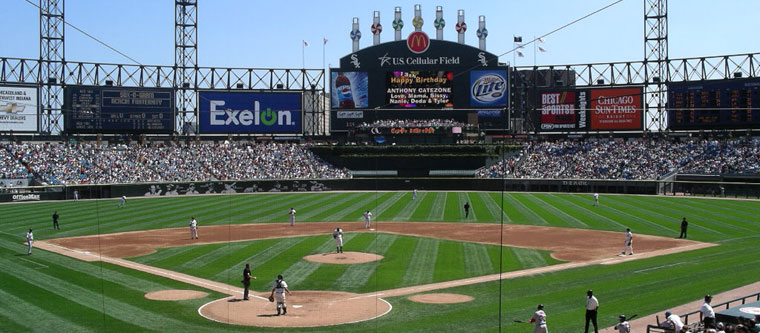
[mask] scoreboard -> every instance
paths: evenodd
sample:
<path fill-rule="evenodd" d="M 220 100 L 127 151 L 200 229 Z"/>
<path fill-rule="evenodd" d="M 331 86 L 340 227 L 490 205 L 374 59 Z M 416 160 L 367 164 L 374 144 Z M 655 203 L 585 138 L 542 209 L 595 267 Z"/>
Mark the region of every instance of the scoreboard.
<path fill-rule="evenodd" d="M 67 86 L 64 92 L 64 130 L 69 133 L 135 133 L 158 134 L 170 134 L 174 132 L 174 93 L 173 89 L 147 88 L 84 86 Z"/>
<path fill-rule="evenodd" d="M 668 128 L 676 130 L 683 129 L 725 129 L 752 128 L 760 126 L 760 79 L 734 79 L 726 80 L 673 83 L 668 85 Z"/>

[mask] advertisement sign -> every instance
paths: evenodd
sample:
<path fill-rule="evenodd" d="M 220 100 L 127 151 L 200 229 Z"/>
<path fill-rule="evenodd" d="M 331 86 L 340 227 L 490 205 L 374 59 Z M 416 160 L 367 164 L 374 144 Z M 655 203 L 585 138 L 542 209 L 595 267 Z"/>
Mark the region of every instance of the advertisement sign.
<path fill-rule="evenodd" d="M 585 103 L 585 91 L 553 91 L 549 92 L 542 92 L 539 94 L 541 115 L 540 120 L 540 127 L 542 131 L 571 131 L 585 128 L 586 122 L 584 109 L 576 107 L 576 94 L 583 98 Z"/>
<path fill-rule="evenodd" d="M 302 133 L 302 97 L 300 93 L 284 93 L 264 92 L 260 93 L 248 92 L 216 92 L 207 91 L 199 93 L 199 122 L 200 132 L 205 134 L 214 133 Z"/>
<path fill-rule="evenodd" d="M 470 72 L 470 106 L 479 107 L 502 107 L 507 105 L 507 93 L 508 87 L 506 70 L 474 70 Z"/>
<path fill-rule="evenodd" d="M 368 77 L 366 72 L 333 72 L 331 74 L 331 109 L 343 109 L 368 108 Z"/>
<path fill-rule="evenodd" d="M 64 103 L 63 109 L 69 111 L 64 113 L 64 131 L 72 133 L 139 133 L 168 134 L 174 132 L 174 93 L 172 89 L 86 86 L 67 86 L 64 91 Z"/>
<path fill-rule="evenodd" d="M 0 86 L 0 131 L 35 132 L 38 130 L 38 89 L 34 87 L 4 86 Z"/>
<path fill-rule="evenodd" d="M 725 80 L 673 83 L 668 84 L 668 129 L 718 129 L 755 128 L 760 125 L 760 79 L 734 79 Z"/>
<path fill-rule="evenodd" d="M 618 88 L 616 89 L 593 89 L 590 93 L 591 97 L 590 106 L 590 130 L 641 130 L 643 127 L 643 121 L 642 96 L 643 92 L 641 88 Z"/>
<path fill-rule="evenodd" d="M 453 107 L 452 94 L 452 87 L 453 73 L 444 71 L 394 71 L 387 73 L 386 88 L 386 101 L 390 106 L 408 108 L 423 108 L 428 107 L 432 108 Z"/>

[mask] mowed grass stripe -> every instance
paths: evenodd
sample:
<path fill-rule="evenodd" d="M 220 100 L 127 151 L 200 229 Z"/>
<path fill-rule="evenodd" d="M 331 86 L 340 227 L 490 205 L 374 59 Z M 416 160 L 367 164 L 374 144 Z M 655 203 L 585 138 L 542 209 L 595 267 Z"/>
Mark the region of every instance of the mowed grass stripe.
<path fill-rule="evenodd" d="M 516 223 L 532 225 L 549 225 L 549 223 L 529 208 L 515 197 L 514 194 L 504 194 L 505 204 L 502 208 L 505 214 L 510 217 L 510 220 Z M 494 193 L 492 196 L 496 202 L 500 202 L 502 194 L 498 193 Z"/>
<path fill-rule="evenodd" d="M 420 285 L 433 282 L 433 275 L 435 271 L 436 259 L 438 256 L 438 248 L 441 241 L 437 239 L 419 238 L 418 237 L 414 250 L 411 254 L 411 258 L 407 269 L 403 274 L 403 285 L 407 286 Z"/>
<path fill-rule="evenodd" d="M 443 221 L 446 207 L 446 203 L 447 193 L 435 192 L 431 192 L 426 198 L 430 197 L 434 198 L 427 213 L 428 213 L 424 220 L 425 221 Z M 423 221 L 422 219 L 418 221 Z"/>
<path fill-rule="evenodd" d="M 327 208 L 323 207 L 323 209 L 315 210 L 316 207 L 323 206 L 328 203 L 339 197 L 339 194 L 332 193 L 321 196 L 317 196 L 310 198 L 306 197 L 302 197 L 297 201 L 279 200 L 269 208 L 259 213 L 255 219 L 258 222 L 289 222 L 289 216 L 288 212 L 291 207 L 296 210 L 296 222 L 309 220 L 309 215 L 327 210 Z"/>
<path fill-rule="evenodd" d="M 394 211 L 397 213 L 391 218 L 387 220 L 392 221 L 410 221 L 413 215 L 417 210 L 418 207 L 423 203 L 422 198 L 426 195 L 423 193 L 419 194 L 416 199 L 412 199 L 413 195 L 408 193 L 401 197 L 397 203 L 393 205 L 391 209 L 388 210 L 392 212 Z"/>
<path fill-rule="evenodd" d="M 547 265 L 547 261 L 545 257 L 542 253 L 538 251 L 533 249 L 517 248 L 511 248 L 520 264 L 523 269 L 545 266 Z"/>
<path fill-rule="evenodd" d="M 388 218 L 396 215 L 398 211 L 393 209 L 399 202 L 404 196 L 405 192 L 385 192 L 378 200 L 378 204 L 374 208 L 369 210 L 373 213 L 372 221 L 381 221 L 388 220 Z"/>
<path fill-rule="evenodd" d="M 325 218 L 319 218 L 319 220 L 330 221 L 353 221 L 362 220 L 362 213 L 367 210 L 367 208 L 371 206 L 375 199 L 374 194 L 372 193 L 365 193 L 364 195 L 358 196 L 348 196 L 340 206 L 334 208 L 332 214 L 327 215 Z"/>
<path fill-rule="evenodd" d="M 538 201 L 529 194 L 512 194 L 511 196 L 518 202 L 529 210 L 535 213 L 540 219 L 539 223 L 529 223 L 532 224 L 544 224 L 561 227 L 570 227 L 573 225 L 568 221 L 562 220 L 557 216 L 548 211 L 546 206 L 543 202 Z"/>
<path fill-rule="evenodd" d="M 246 246 L 243 250 L 236 252 L 235 256 L 246 256 L 241 262 L 252 263 L 256 266 L 262 266 L 267 265 L 274 260 L 289 249 L 297 246 L 300 242 L 304 241 L 304 237 L 298 237 L 294 238 L 286 238 L 274 240 L 265 240 L 253 242 L 250 247 Z M 215 281 L 222 281 L 228 277 L 242 274 L 242 268 L 232 265 L 221 270 L 217 272 L 207 272 L 209 273 L 200 276 L 205 277 Z M 260 251 L 249 253 L 244 250 L 258 248 L 259 245 L 264 246 Z M 281 265 L 277 265 L 280 269 L 279 273 L 286 268 Z"/>
<path fill-rule="evenodd" d="M 339 290 L 352 290 L 347 288 L 349 288 L 366 285 L 374 273 L 379 263 L 376 261 L 372 262 L 352 265 L 350 265 L 340 277 L 340 278 L 331 285 Z M 363 252 L 370 252 L 382 255 L 384 255 L 392 245 L 398 237 L 397 235 L 386 235 L 382 234 L 377 236 L 373 242 L 369 244 Z"/>
<path fill-rule="evenodd" d="M 428 219 L 430 215 L 433 208 L 433 205 L 437 197 L 434 193 L 426 192 L 419 192 L 415 201 L 420 201 L 419 205 L 415 207 L 414 211 L 411 215 L 409 220 L 414 221 L 430 221 Z"/>
<path fill-rule="evenodd" d="M 710 199 L 698 200 L 683 200 L 683 204 L 690 206 L 703 207 L 709 208 L 711 211 L 722 212 L 725 214 L 735 216 L 738 221 L 749 220 L 747 221 L 757 220 L 757 217 L 760 216 L 760 209 L 755 208 L 754 202 L 744 202 L 743 206 L 728 205 L 726 200 L 714 200 Z"/>
<path fill-rule="evenodd" d="M 413 253 L 417 244 L 417 240 L 415 237 L 403 236 L 399 236 L 388 250 L 384 258 L 380 261 L 375 273 L 367 283 L 359 290 L 362 292 L 368 292 L 380 290 L 385 290 L 398 287 L 402 285 L 403 274 L 399 274 L 410 268 L 409 256 Z"/>
<path fill-rule="evenodd" d="M 323 264 L 305 260 L 301 260 L 296 262 L 287 269 L 284 274 L 290 278 L 287 281 L 293 285 L 301 286 L 303 282 L 311 278 L 314 272 L 318 270 Z M 311 254 L 315 254 L 336 253 L 336 242 L 330 237 L 330 239 L 324 238 L 324 243 L 315 248 Z M 344 234 L 344 245 L 346 245 L 357 234 Z M 323 237 L 317 236 L 312 236 L 318 239 Z"/>
<path fill-rule="evenodd" d="M 746 223 L 746 219 L 737 217 L 735 211 L 725 211 L 721 213 L 714 210 L 706 209 L 692 205 L 684 204 L 683 200 L 671 200 L 667 200 L 669 206 L 681 208 L 684 211 L 690 212 L 690 214 L 695 214 L 703 218 L 708 218 L 713 221 L 720 222 L 728 228 L 732 228 L 738 230 L 751 230 L 755 232 L 760 231 L 760 226 Z M 756 215 L 752 221 L 756 222 L 760 221 L 760 220 Z"/>
<path fill-rule="evenodd" d="M 581 209 L 587 210 L 605 220 L 610 222 L 599 230 L 619 231 L 628 226 L 633 226 L 637 227 L 646 225 L 653 232 L 647 232 L 653 234 L 661 234 L 669 232 L 669 228 L 660 224 L 649 221 L 631 213 L 631 210 L 623 209 L 618 208 L 614 203 L 605 202 L 607 203 L 598 207 L 590 206 L 586 205 L 588 200 L 584 200 L 578 195 L 557 195 L 575 205 Z"/>
<path fill-rule="evenodd" d="M 669 216 L 662 214 L 659 209 L 660 205 L 654 206 L 647 206 L 652 208 L 650 209 L 641 209 L 646 206 L 640 203 L 635 205 L 635 202 L 631 202 L 630 197 L 626 197 L 610 196 L 607 201 L 614 202 L 615 207 L 620 207 L 626 211 L 641 217 L 642 218 L 648 218 L 652 221 L 663 221 L 659 223 L 668 223 L 664 221 L 672 221 L 676 222 L 681 220 L 680 219 L 676 220 Z M 704 225 L 696 225 L 692 227 L 714 234 L 725 235 L 723 232 L 707 227 Z"/>
<path fill-rule="evenodd" d="M 497 202 L 494 196 L 488 193 L 484 192 L 478 192 L 477 195 L 481 201 L 481 207 L 485 207 L 488 213 L 493 219 L 483 221 L 483 218 L 479 219 L 479 222 L 493 222 L 502 223 L 502 216 L 505 223 L 513 222 L 510 217 L 502 207 L 501 202 L 501 196 L 499 197 L 499 201 Z M 482 212 L 482 208 L 479 216 L 483 216 Z"/>
<path fill-rule="evenodd" d="M 463 202 L 461 202 L 460 193 L 456 192 L 444 192 L 445 198 L 444 217 L 443 215 L 442 221 L 449 222 L 456 222 L 465 221 L 464 217 Z"/>
<path fill-rule="evenodd" d="M 625 228 L 624 224 L 619 222 L 620 216 L 613 216 L 609 211 L 603 207 L 597 207 L 580 204 L 581 199 L 574 195 L 567 195 L 547 194 L 545 200 L 560 210 L 565 211 L 574 216 L 582 218 L 588 225 L 588 228 L 600 230 L 620 230 Z"/>
<path fill-rule="evenodd" d="M 582 220 L 585 216 L 576 217 L 573 210 L 568 210 L 570 211 L 559 209 L 556 205 L 560 203 L 552 200 L 549 194 L 528 194 L 528 197 L 539 204 L 545 210 L 553 214 L 556 218 L 555 220 L 567 221 L 567 223 L 573 227 L 580 228 L 587 228 L 590 226 Z"/>
<path fill-rule="evenodd" d="M 657 211 L 659 215 L 663 216 L 663 221 L 669 221 L 680 222 L 680 221 L 684 215 L 684 211 L 676 209 L 671 204 L 658 200 L 649 200 L 649 198 L 643 197 L 632 197 L 628 200 L 643 206 L 659 206 Z M 717 220 L 710 219 L 711 222 L 708 230 L 713 230 L 725 234 L 735 233 L 741 229 L 749 230 L 743 227 L 739 227 L 723 223 Z M 698 226 L 704 226 L 704 224 L 698 224 Z"/>
<path fill-rule="evenodd" d="M 30 290 L 20 290 L 25 294 L 19 297 L 0 289 L 0 315 L 13 323 L 15 327 L 10 326 L 12 323 L 6 323 L 0 330 L 5 331 L 21 331 L 76 332 L 86 331 L 86 327 L 76 323 L 77 316 L 69 318 L 59 315 L 59 311 L 49 311 L 38 306 L 39 301 L 45 301 L 45 298 L 39 297 Z M 12 280 L 2 280 L 9 284 L 13 282 Z"/>
<path fill-rule="evenodd" d="M 467 277 L 465 271 L 463 243 L 451 241 L 443 241 L 439 244 L 438 251 L 438 255 L 436 259 L 435 271 L 433 276 L 434 282 L 448 281 L 454 279 L 461 279 Z"/>
<path fill-rule="evenodd" d="M 489 257 L 488 248 L 489 246 L 483 244 L 469 243 L 463 243 L 463 252 L 465 267 L 465 272 L 467 276 L 480 276 L 494 273 L 495 271 Z"/>
<path fill-rule="evenodd" d="M 277 241 L 275 240 L 260 240 L 262 241 L 245 242 L 229 243 L 227 250 L 229 251 L 225 256 L 220 256 L 201 265 L 194 269 L 188 271 L 193 271 L 195 276 L 216 276 L 220 274 L 227 274 L 229 283 L 235 283 L 235 268 L 237 268 L 240 276 L 242 276 L 242 268 L 235 265 L 243 266 L 247 263 L 252 264 L 255 270 L 260 264 L 261 260 L 255 255 L 261 250 L 269 247 Z"/>
<path fill-rule="evenodd" d="M 472 220 L 478 221 L 486 223 L 497 221 L 497 218 L 493 215 L 494 211 L 491 209 L 495 208 L 490 206 L 493 204 L 492 199 L 481 192 L 476 192 L 474 193 L 467 193 L 471 207 L 471 212 Z M 498 206 L 496 211 L 497 215 L 500 210 Z"/>

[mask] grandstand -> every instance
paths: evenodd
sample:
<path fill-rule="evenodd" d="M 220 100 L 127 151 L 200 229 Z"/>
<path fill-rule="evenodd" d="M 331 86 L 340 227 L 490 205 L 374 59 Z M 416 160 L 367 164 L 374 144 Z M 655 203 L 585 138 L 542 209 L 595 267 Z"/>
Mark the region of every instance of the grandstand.
<path fill-rule="evenodd" d="M 620 313 L 649 316 L 634 332 L 670 330 L 653 323 L 650 317 L 704 296 L 757 283 L 760 222 L 760 53 L 669 58 L 667 48 L 667 0 L 645 0 L 645 59 L 610 63 L 516 66 L 486 48 L 485 16 L 477 18 L 478 47 L 464 43 L 464 12 L 457 12 L 457 42 L 426 36 L 419 4 L 407 24 L 416 28 L 403 40 L 400 33 L 404 25 L 400 7 L 394 13 L 395 39 L 380 43 L 380 14 L 370 28 L 377 41 L 361 49 L 358 19 L 350 31 L 354 48 L 331 69 L 202 67 L 197 62 L 198 1 L 175 1 L 175 64 L 159 65 L 78 62 L 63 58 L 63 1 L 40 1 L 40 59 L 0 57 L 0 246 L 6 255 L 0 257 L 0 331 L 274 331 L 528 331 L 524 322 L 540 303 L 545 305 L 552 331 L 581 332 L 584 294 L 593 288 L 603 305 L 599 323 L 610 331 Z M 286 317 L 267 298 L 279 273 L 293 290 Z M 634 231 L 636 255 L 618 257 L 626 227 Z M 708 332 L 691 308 L 683 314 L 693 332 Z M 247 263 L 254 267 L 250 298 L 239 273 Z M 187 240 L 188 221 L 197 219 L 201 238 Z M 20 250 L 21 235 L 33 230 L 35 243 Z M 691 222 L 687 239 L 676 238 L 681 220 Z M 439 6 L 434 26 L 441 35 L 446 24 Z M 531 45 L 513 36 L 516 51 Z M 60 215 L 62 229 L 50 229 L 51 215 L 57 223 Z"/>

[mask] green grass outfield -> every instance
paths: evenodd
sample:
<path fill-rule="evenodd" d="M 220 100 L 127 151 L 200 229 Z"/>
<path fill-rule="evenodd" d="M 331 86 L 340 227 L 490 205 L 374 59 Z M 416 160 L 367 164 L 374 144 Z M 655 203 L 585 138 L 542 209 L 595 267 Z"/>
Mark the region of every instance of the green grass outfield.
<path fill-rule="evenodd" d="M 606 266 L 591 266 L 522 278 L 437 290 L 474 296 L 475 302 L 441 305 L 414 303 L 403 297 L 386 298 L 395 307 L 389 314 L 374 320 L 307 331 L 489 331 L 532 332 L 531 326 L 512 322 L 516 319 L 528 319 L 538 303 L 544 303 L 551 332 L 582 332 L 586 289 L 593 288 L 600 301 L 600 324 L 605 327 L 614 324 L 619 313 L 645 315 L 698 299 L 706 293 L 716 293 L 757 281 L 760 274 L 760 202 L 688 198 L 601 195 L 601 207 L 593 207 L 591 195 L 568 194 L 429 192 L 420 191 L 415 201 L 409 192 L 320 193 L 289 193 L 130 199 L 126 208 L 117 208 L 118 200 L 0 204 L 0 331 L 230 331 L 255 331 L 264 329 L 227 325 L 206 320 L 197 314 L 198 306 L 224 296 L 195 286 L 100 262 L 89 263 L 40 250 L 27 257 L 22 238 L 29 227 L 34 228 L 36 240 L 62 237 L 186 226 L 191 215 L 196 217 L 202 230 L 203 225 L 286 222 L 288 208 L 296 207 L 298 224 L 304 221 L 362 221 L 363 210 L 372 209 L 375 221 L 434 221 L 523 224 L 619 231 L 628 226 L 636 233 L 677 238 L 680 219 L 685 215 L 690 222 L 689 240 L 719 243 L 717 247 Z M 303 255 L 332 249 L 331 240 L 320 237 L 298 237 L 279 240 L 263 240 L 163 249 L 154 254 L 133 260 L 235 285 L 244 262 L 252 262 L 259 280 L 255 290 L 267 289 L 264 283 L 277 272 L 284 272 L 293 290 L 337 290 L 364 292 L 498 273 L 500 256 L 503 271 L 556 263 L 545 252 L 434 239 L 376 233 L 346 235 L 346 250 L 386 254 L 386 261 L 356 265 L 319 265 L 299 260 Z M 144 293 L 164 289 L 190 289 L 210 292 L 208 298 L 173 302 L 145 300 Z M 52 231 L 51 214 L 58 210 L 62 231 Z M 471 203 L 470 219 L 464 219 L 463 203 Z"/>

